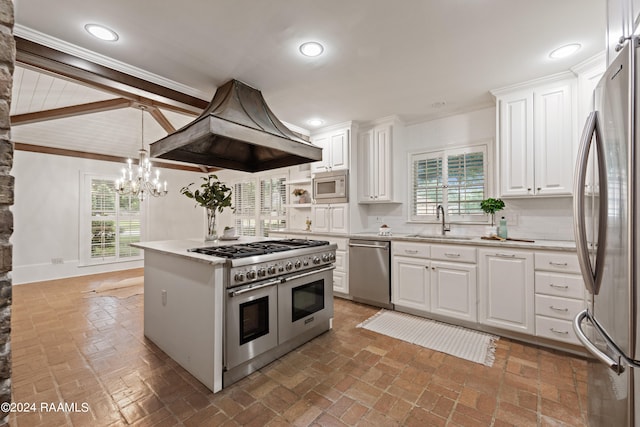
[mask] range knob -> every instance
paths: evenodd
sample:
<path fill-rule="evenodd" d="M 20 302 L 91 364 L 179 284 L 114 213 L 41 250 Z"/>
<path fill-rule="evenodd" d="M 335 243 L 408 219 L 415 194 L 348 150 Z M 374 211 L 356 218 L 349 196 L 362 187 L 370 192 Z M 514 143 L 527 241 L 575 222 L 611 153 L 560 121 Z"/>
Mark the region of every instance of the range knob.
<path fill-rule="evenodd" d="M 293 267 L 293 264 L 291 262 L 287 262 L 285 267 L 287 271 L 291 271 Z"/>
<path fill-rule="evenodd" d="M 306 266 L 310 265 L 309 264 L 309 259 L 305 258 L 303 261 L 303 265 Z"/>
<path fill-rule="evenodd" d="M 329 258 L 328 254 L 323 254 L 322 257 L 322 261 L 327 262 L 328 262 Z"/>
<path fill-rule="evenodd" d="M 312 261 L 314 265 L 315 264 L 320 264 L 321 261 L 319 257 L 317 256 L 315 256 Z"/>
<path fill-rule="evenodd" d="M 296 260 L 294 265 L 296 269 L 299 269 L 301 266 L 301 261 L 298 259 Z"/>
<path fill-rule="evenodd" d="M 335 261 L 336 257 L 334 253 L 330 253 L 329 256 L 329 260 L 331 261 Z"/>
<path fill-rule="evenodd" d="M 259 268 L 257 272 L 258 277 L 262 277 L 266 276 L 267 272 L 265 268 Z"/>
<path fill-rule="evenodd" d="M 284 267 L 282 265 L 278 265 L 278 272 L 282 273 L 284 271 Z"/>
<path fill-rule="evenodd" d="M 246 276 L 248 280 L 252 280 L 255 279 L 256 275 L 256 271 L 255 270 L 251 270 L 246 273 Z"/>
<path fill-rule="evenodd" d="M 275 275 L 277 270 L 275 265 L 273 265 L 268 267 L 267 272 L 272 275 L 273 275 L 274 273 Z"/>
<path fill-rule="evenodd" d="M 245 277 L 243 273 L 236 273 L 234 277 L 234 280 L 237 282 L 243 282 Z"/>

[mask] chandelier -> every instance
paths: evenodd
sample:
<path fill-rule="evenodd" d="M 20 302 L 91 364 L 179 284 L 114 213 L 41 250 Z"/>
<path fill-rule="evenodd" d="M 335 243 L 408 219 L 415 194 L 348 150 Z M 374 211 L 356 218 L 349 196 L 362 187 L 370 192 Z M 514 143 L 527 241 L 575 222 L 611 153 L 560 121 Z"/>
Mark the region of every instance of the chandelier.
<path fill-rule="evenodd" d="M 137 196 L 140 201 L 143 201 L 148 194 L 155 197 L 165 196 L 168 192 L 167 187 L 167 180 L 162 185 L 159 178 L 160 171 L 156 168 L 155 173 L 155 177 L 151 180 L 152 173 L 151 168 L 151 164 L 147 152 L 144 148 L 144 118 L 145 106 L 140 106 L 141 114 L 141 148 L 139 151 L 139 160 L 136 168 L 134 168 L 131 158 L 127 159 L 127 167 L 122 169 L 122 177 L 116 181 L 116 191 L 121 195 L 128 195 Z"/>

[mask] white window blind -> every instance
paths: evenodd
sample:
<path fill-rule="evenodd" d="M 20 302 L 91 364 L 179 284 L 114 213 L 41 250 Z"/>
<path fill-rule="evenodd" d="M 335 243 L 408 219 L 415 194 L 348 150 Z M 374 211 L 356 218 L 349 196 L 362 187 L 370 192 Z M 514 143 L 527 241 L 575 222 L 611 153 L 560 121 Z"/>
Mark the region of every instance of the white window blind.
<path fill-rule="evenodd" d="M 461 221 L 484 221 L 484 216 L 479 204 L 486 194 L 486 145 L 466 148 L 414 154 L 411 157 L 410 179 L 412 183 L 411 211 L 410 219 L 414 221 L 431 221 L 435 219 L 437 205 L 442 205 L 450 220 Z"/>
<path fill-rule="evenodd" d="M 270 230 L 280 230 L 286 228 L 286 193 L 285 176 L 263 176 L 234 184 L 235 225 L 239 235 L 250 236 L 267 236 Z"/>
<path fill-rule="evenodd" d="M 140 202 L 137 197 L 125 196 L 119 196 L 115 191 L 115 179 L 106 178 L 88 177 L 88 186 L 90 205 L 88 211 L 87 220 L 82 221 L 83 227 L 89 228 L 89 233 L 82 233 L 89 238 L 88 249 L 88 254 L 83 254 L 82 258 L 88 263 L 110 262 L 135 258 L 141 255 L 140 250 L 128 244 L 141 241 L 141 221 Z"/>

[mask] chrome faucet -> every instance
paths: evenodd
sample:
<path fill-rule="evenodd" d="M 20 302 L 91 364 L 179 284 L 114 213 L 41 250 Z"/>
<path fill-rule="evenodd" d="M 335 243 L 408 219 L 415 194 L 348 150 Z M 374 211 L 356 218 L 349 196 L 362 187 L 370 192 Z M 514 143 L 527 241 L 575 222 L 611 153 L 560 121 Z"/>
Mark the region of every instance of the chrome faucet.
<path fill-rule="evenodd" d="M 445 214 L 444 209 L 442 205 L 438 205 L 436 209 L 436 218 L 440 220 L 440 212 L 442 212 L 442 235 L 444 236 L 447 231 L 450 231 L 450 227 L 446 227 L 445 222 Z"/>

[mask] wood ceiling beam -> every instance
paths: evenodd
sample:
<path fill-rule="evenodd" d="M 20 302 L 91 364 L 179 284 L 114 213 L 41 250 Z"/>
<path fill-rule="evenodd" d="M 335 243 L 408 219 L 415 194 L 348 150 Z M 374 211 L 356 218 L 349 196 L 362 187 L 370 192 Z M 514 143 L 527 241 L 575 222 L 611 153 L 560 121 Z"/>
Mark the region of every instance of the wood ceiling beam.
<path fill-rule="evenodd" d="M 16 142 L 14 145 L 14 150 L 72 157 L 96 160 L 114 162 L 123 164 L 127 162 L 127 158 L 118 156 L 108 155 L 58 148 Z M 154 167 L 195 172 L 210 172 L 220 169 L 214 168 L 209 168 L 205 171 L 201 167 L 184 165 L 171 163 L 165 163 L 156 159 L 152 159 Z"/>
<path fill-rule="evenodd" d="M 168 88 L 92 62 L 76 56 L 15 36 L 16 50 L 16 62 L 65 77 L 114 94 L 120 97 L 130 99 L 146 105 L 159 107 L 187 114 L 198 115 L 208 105 L 208 101 Z"/>
<path fill-rule="evenodd" d="M 173 133 L 176 129 L 162 112 L 157 108 L 153 107 L 148 110 L 150 114 L 156 121 L 168 134 Z"/>
<path fill-rule="evenodd" d="M 27 124 L 75 116 L 119 109 L 132 106 L 132 101 L 122 98 L 115 99 L 107 100 L 88 103 L 29 113 L 14 115 L 10 117 L 12 126 L 22 125 Z"/>

